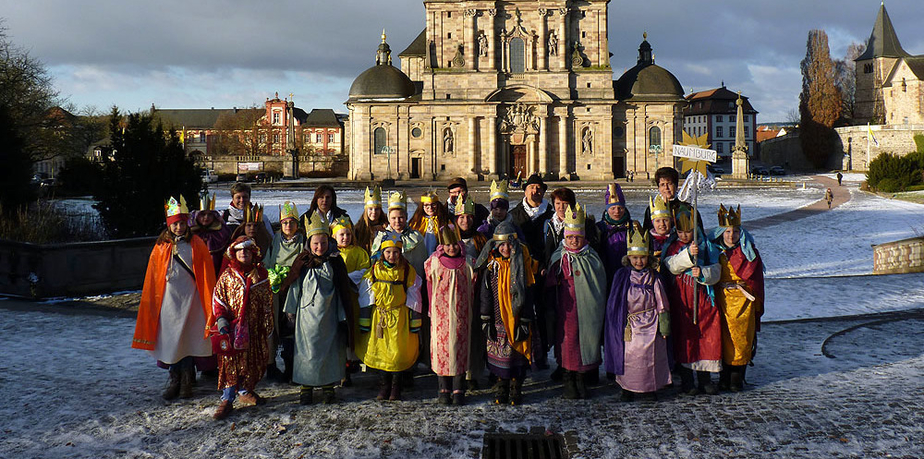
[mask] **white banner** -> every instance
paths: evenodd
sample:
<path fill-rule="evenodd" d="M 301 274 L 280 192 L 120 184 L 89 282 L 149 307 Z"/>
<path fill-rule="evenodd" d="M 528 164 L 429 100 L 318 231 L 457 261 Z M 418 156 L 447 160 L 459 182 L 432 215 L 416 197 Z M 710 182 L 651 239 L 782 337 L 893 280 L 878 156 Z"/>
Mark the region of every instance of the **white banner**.
<path fill-rule="evenodd" d="M 678 145 L 673 145 L 673 157 L 679 157 L 686 158 L 698 161 L 707 161 L 713 163 L 717 161 L 717 152 L 714 150 L 701 148 L 692 146 Z"/>

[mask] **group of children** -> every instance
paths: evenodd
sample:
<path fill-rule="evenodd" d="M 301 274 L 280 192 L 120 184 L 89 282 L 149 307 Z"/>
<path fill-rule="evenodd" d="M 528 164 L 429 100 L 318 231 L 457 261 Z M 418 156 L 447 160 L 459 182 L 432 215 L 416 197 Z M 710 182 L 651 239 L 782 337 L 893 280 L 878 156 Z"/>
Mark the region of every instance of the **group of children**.
<path fill-rule="evenodd" d="M 613 183 L 605 192 L 606 212 L 596 224 L 563 188 L 554 192 L 552 206 L 544 201 L 545 184 L 535 175 L 527 183 L 527 198 L 511 212 L 506 183 L 492 183 L 489 211 L 473 202 L 463 179 L 453 180 L 446 203 L 431 191 L 422 195 L 414 216 L 408 220 L 406 193 L 392 192 L 383 208 L 380 189 L 365 190 L 363 213 L 356 226 L 336 204 L 334 189 L 318 189 L 311 209 L 301 217 L 288 201 L 280 211 L 280 231 L 270 238 L 260 208 L 249 204 L 249 188 L 240 200 L 233 187 L 231 207 L 239 211 L 214 212 L 214 199 L 189 219 L 182 197 L 166 205 L 168 227 L 158 240 L 149 262 L 133 346 L 148 350 L 171 372 L 164 398 L 190 397 L 196 371 L 217 367 L 221 402 L 213 417 L 220 420 L 232 412 L 235 399 L 248 406 L 264 402 L 253 389 L 264 375 L 301 385 L 299 403 L 313 404 L 317 388 L 324 403 L 334 402 L 336 384 L 349 384 L 349 374 L 360 362 L 380 376 L 379 400 L 398 400 L 416 363 L 423 362 L 438 376 L 438 403 L 464 405 L 466 392 L 488 368 L 493 379 L 496 404 L 522 404 L 524 380 L 530 368 L 545 361 L 545 353 L 553 347 L 565 399 L 587 398 L 587 385 L 596 382 L 601 363 L 621 388 L 624 401 L 639 393 L 650 394 L 671 383 L 672 369 L 680 373 L 683 393 L 718 392 L 709 374 L 719 372 L 719 387 L 741 391 L 746 365 L 753 358 L 763 296 L 762 265 L 752 237 L 740 226 L 740 210 L 719 208 L 719 227 L 705 232 L 696 212 L 673 196 L 677 187 L 676 170 L 658 170 L 659 196 L 651 201 L 645 223 L 631 220 L 621 188 Z M 276 349 L 281 344 L 284 370 L 276 368 Z M 217 231 L 229 238 L 222 244 Z"/>

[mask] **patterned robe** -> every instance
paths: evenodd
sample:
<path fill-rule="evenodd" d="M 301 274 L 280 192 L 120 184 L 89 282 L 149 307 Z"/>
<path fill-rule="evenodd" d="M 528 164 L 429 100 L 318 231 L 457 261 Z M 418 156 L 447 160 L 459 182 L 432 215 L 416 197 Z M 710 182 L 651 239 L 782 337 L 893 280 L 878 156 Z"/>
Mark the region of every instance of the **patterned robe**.
<path fill-rule="evenodd" d="M 234 329 L 236 347 L 242 334 L 246 334 L 247 348 L 241 352 L 231 356 L 218 356 L 219 377 L 218 382 L 219 390 L 235 385 L 244 390 L 253 390 L 262 377 L 268 362 L 267 338 L 274 328 L 272 312 L 272 293 L 265 268 L 258 265 L 246 274 L 231 266 L 222 273 L 217 282 L 214 293 L 212 306 L 214 318 L 225 317 Z M 241 316 L 244 309 L 243 319 L 235 325 L 234 320 Z"/>
<path fill-rule="evenodd" d="M 490 316 L 496 331 L 496 340 L 486 336 L 488 367 L 493 374 L 502 379 L 520 378 L 524 377 L 532 359 L 533 343 L 532 325 L 530 336 L 521 342 L 514 341 L 514 330 L 519 324 L 521 318 L 532 321 L 533 315 L 530 298 L 536 267 L 525 246 L 521 244 L 524 258 L 524 279 L 511 280 L 511 260 L 492 254 L 487 268 L 483 273 L 483 278 L 481 287 L 480 306 L 482 316 Z M 517 317 L 514 313 L 511 300 L 512 282 L 523 282 L 527 296 Z"/>
<path fill-rule="evenodd" d="M 689 270 L 695 265 L 689 253 L 688 245 L 676 240 L 664 251 L 664 264 L 673 276 L 664 273 L 665 277 L 670 279 L 666 286 L 671 306 L 671 327 L 675 361 L 686 367 L 696 371 L 717 372 L 721 370 L 721 361 L 722 349 L 720 312 L 714 304 L 708 285 L 714 284 L 719 280 L 720 266 L 716 263 L 709 263 L 700 252 L 700 266 L 702 273 L 699 279 L 693 279 Z M 698 297 L 697 324 L 693 323 L 693 305 L 694 289 L 699 290 Z"/>
<path fill-rule="evenodd" d="M 464 374 L 469 368 L 470 337 L 474 313 L 474 295 L 473 270 L 464 253 L 464 249 L 460 247 L 462 251 L 457 258 L 446 257 L 443 253 L 443 247 L 439 246 L 436 252 L 425 262 L 425 269 L 430 306 L 431 368 L 438 376 L 454 376 Z"/>
<path fill-rule="evenodd" d="M 753 249 L 756 255 L 752 261 L 748 261 L 740 246 L 725 250 L 718 260 L 721 267 L 721 277 L 716 289 L 716 304 L 722 312 L 722 347 L 723 363 L 730 365 L 745 365 L 751 361 L 756 351 L 756 333 L 760 327 L 760 318 L 763 313 L 764 290 L 763 267 L 759 254 Z M 747 298 L 742 289 L 752 296 L 754 300 Z"/>

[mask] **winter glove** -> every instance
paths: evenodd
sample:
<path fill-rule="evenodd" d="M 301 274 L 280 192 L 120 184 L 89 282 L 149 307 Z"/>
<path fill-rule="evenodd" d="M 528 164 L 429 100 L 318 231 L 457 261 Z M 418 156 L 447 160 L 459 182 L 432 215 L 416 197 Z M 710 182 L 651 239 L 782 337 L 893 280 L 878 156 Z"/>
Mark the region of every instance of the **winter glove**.
<path fill-rule="evenodd" d="M 658 317 L 658 321 L 659 331 L 662 336 L 666 337 L 670 336 L 671 327 L 670 324 L 670 317 L 669 312 L 661 312 Z"/>
<path fill-rule="evenodd" d="M 484 336 L 488 339 L 492 341 L 497 341 L 497 331 L 495 326 L 490 316 L 481 316 L 482 324 L 482 329 Z"/>
<path fill-rule="evenodd" d="M 529 338 L 529 321 L 525 319 L 520 319 L 518 324 L 514 330 L 514 341 L 519 342 L 524 341 Z"/>
<path fill-rule="evenodd" d="M 419 333 L 422 325 L 422 321 L 421 314 L 415 311 L 411 310 L 410 313 L 409 331 L 412 333 Z"/>
<path fill-rule="evenodd" d="M 230 323 L 227 319 L 223 317 L 219 317 L 216 322 L 216 326 L 220 334 L 229 334 L 230 327 Z"/>

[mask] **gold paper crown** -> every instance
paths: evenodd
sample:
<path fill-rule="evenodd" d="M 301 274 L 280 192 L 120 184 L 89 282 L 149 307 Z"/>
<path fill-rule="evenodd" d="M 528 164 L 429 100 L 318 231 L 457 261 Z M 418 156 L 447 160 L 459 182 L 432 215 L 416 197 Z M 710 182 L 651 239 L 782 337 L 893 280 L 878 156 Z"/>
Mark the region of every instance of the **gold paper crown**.
<path fill-rule="evenodd" d="M 253 206 L 246 208 L 244 212 L 244 219 L 243 223 L 247 223 L 262 222 L 263 217 L 263 213 L 264 207 L 261 205 L 253 205 Z"/>
<path fill-rule="evenodd" d="M 381 191 L 380 187 L 376 186 L 372 191 L 367 187 L 366 187 L 363 200 L 364 204 L 364 207 L 375 207 L 382 208 L 381 195 Z"/>
<path fill-rule="evenodd" d="M 207 193 L 200 196 L 200 210 L 205 211 L 215 210 L 216 200 L 216 196 L 214 192 L 210 199 Z"/>
<path fill-rule="evenodd" d="M 720 227 L 736 227 L 741 225 L 741 214 L 740 203 L 737 207 L 737 211 L 730 208 L 726 209 L 721 203 L 718 213 L 718 222 Z"/>
<path fill-rule="evenodd" d="M 631 227 L 628 231 L 627 248 L 627 255 L 634 255 L 647 256 L 651 253 L 649 252 L 650 240 L 649 233 L 643 229 L 637 221 L 633 221 Z"/>
<path fill-rule="evenodd" d="M 403 240 L 400 234 L 392 231 L 387 231 L 381 241 L 379 248 L 380 251 L 384 251 L 384 249 L 392 247 L 403 248 Z"/>
<path fill-rule="evenodd" d="M 400 209 L 401 210 L 407 210 L 407 197 L 405 192 L 401 191 L 395 191 L 390 194 L 388 202 L 388 210 Z"/>
<path fill-rule="evenodd" d="M 496 181 L 492 181 L 490 192 L 490 197 L 489 201 L 493 201 L 495 199 L 500 199 L 509 200 L 508 185 L 506 181 L 502 181 L 498 184 Z"/>
<path fill-rule="evenodd" d="M 330 235 L 330 226 L 326 220 L 321 216 L 319 212 L 315 212 L 311 214 L 310 221 L 306 216 L 305 221 L 306 235 L 307 239 L 316 234 L 323 234 Z"/>
<path fill-rule="evenodd" d="M 169 218 L 178 215 L 184 214 L 188 214 L 189 212 L 185 199 L 181 194 L 179 201 L 172 197 L 171 196 L 165 205 L 165 209 L 166 217 Z"/>
<path fill-rule="evenodd" d="M 577 202 L 574 208 L 569 205 L 564 215 L 564 220 L 563 220 L 565 235 L 579 233 L 584 235 L 585 229 L 585 216 L 586 218 L 585 209 Z"/>
<path fill-rule="evenodd" d="M 439 202 L 439 197 L 437 193 L 432 191 L 428 191 L 422 195 L 420 199 L 420 204 Z"/>
<path fill-rule="evenodd" d="M 663 200 L 660 194 L 653 200 L 649 196 L 649 203 L 650 219 L 663 218 L 671 218 L 671 213 L 667 204 Z"/>
<path fill-rule="evenodd" d="M 352 230 L 353 226 L 352 222 L 349 216 L 345 215 L 334 219 L 330 226 L 332 235 L 335 235 L 344 228 Z"/>
<path fill-rule="evenodd" d="M 280 210 L 280 216 L 279 218 L 280 222 L 286 219 L 292 218 L 297 220 L 299 216 L 297 208 L 295 204 L 290 201 L 285 201 L 282 206 Z"/>
<path fill-rule="evenodd" d="M 677 231 L 693 231 L 694 226 L 692 212 L 688 206 L 681 204 L 674 213 L 674 220 Z"/>
<path fill-rule="evenodd" d="M 466 200 L 458 199 L 454 211 L 455 216 L 462 215 L 475 215 L 475 204 L 471 197 L 466 197 Z"/>
<path fill-rule="evenodd" d="M 446 225 L 441 228 L 439 234 L 439 243 L 442 245 L 450 245 L 458 243 L 460 239 L 457 229 L 451 225 Z"/>

